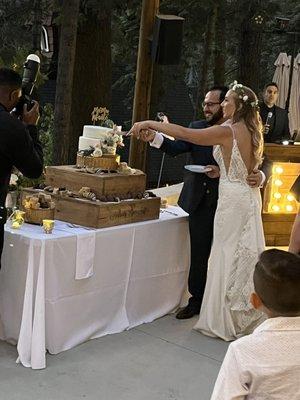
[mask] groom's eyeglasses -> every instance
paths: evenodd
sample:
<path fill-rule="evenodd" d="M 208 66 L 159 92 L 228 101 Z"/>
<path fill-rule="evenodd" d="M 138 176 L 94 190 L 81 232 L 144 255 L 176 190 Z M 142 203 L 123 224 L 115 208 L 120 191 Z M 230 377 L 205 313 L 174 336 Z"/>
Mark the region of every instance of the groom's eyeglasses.
<path fill-rule="evenodd" d="M 209 108 L 213 106 L 213 105 L 222 104 L 219 102 L 207 102 L 203 101 L 202 104 L 202 108 L 209 107 Z"/>

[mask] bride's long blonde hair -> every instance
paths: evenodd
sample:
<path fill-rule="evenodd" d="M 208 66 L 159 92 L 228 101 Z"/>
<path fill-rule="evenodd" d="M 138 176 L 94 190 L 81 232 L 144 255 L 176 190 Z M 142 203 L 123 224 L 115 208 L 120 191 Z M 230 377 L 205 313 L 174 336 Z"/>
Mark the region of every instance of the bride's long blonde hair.
<path fill-rule="evenodd" d="M 262 164 L 263 156 L 263 148 L 264 144 L 263 135 L 263 127 L 261 118 L 259 113 L 258 100 L 256 94 L 248 87 L 244 86 L 240 84 L 233 84 L 232 88 L 230 89 L 234 95 L 234 99 L 236 107 L 236 109 L 232 118 L 232 122 L 235 123 L 243 120 L 245 124 L 251 135 L 253 150 L 254 157 L 258 165 Z"/>

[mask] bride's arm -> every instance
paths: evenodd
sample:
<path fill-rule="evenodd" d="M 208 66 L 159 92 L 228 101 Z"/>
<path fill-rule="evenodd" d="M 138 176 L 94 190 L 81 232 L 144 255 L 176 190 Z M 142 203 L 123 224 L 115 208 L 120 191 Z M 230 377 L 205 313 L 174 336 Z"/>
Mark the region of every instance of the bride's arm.
<path fill-rule="evenodd" d="M 202 129 L 195 129 L 182 127 L 182 126 L 170 123 L 166 124 L 159 122 L 149 120 L 135 123 L 131 129 L 129 133 L 139 138 L 141 131 L 154 130 L 159 131 L 167 135 L 172 136 L 177 139 L 184 140 L 198 145 L 211 146 L 209 145 L 224 144 L 230 138 L 232 138 L 232 134 L 229 127 L 221 126 L 213 126 L 208 128 Z"/>

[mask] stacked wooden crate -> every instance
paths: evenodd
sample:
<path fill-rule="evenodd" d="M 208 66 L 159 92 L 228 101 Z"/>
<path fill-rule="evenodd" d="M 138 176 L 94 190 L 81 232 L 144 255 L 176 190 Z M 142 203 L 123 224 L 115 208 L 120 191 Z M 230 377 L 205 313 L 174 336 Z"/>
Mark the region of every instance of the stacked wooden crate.
<path fill-rule="evenodd" d="M 94 201 L 82 198 L 74 198 L 57 194 L 51 194 L 56 204 L 55 209 L 55 219 L 89 227 L 100 228 L 131 223 L 159 218 L 160 206 L 160 197 L 136 198 L 137 195 L 145 192 L 146 176 L 141 170 L 132 175 L 124 175 L 117 173 L 93 174 L 81 171 L 71 166 L 55 166 L 46 168 L 46 185 L 57 188 L 64 188 L 77 194 L 82 187 L 89 187 L 91 192 L 95 193 L 98 199 L 102 196 L 110 196 L 131 197 L 131 199 L 117 201 Z M 22 196 L 37 193 L 37 189 L 28 188 L 22 191 Z"/>

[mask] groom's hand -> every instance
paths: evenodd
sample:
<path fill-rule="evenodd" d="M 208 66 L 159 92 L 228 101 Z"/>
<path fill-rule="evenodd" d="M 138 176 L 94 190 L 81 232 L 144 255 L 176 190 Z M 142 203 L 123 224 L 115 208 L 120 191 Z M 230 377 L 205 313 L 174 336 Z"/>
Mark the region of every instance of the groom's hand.
<path fill-rule="evenodd" d="M 253 172 L 248 175 L 247 179 L 246 179 L 249 186 L 253 188 L 260 187 L 262 187 L 261 186 L 263 182 L 263 176 L 260 170 L 254 169 Z"/>
<path fill-rule="evenodd" d="M 146 142 L 151 142 L 153 141 L 155 137 L 156 131 L 155 131 L 148 129 L 148 130 L 144 131 L 146 130 L 140 132 L 140 139 Z"/>
<path fill-rule="evenodd" d="M 205 173 L 209 178 L 219 178 L 220 174 L 220 170 L 218 166 L 214 165 L 206 165 L 206 169 L 207 168 L 211 169 Z"/>

